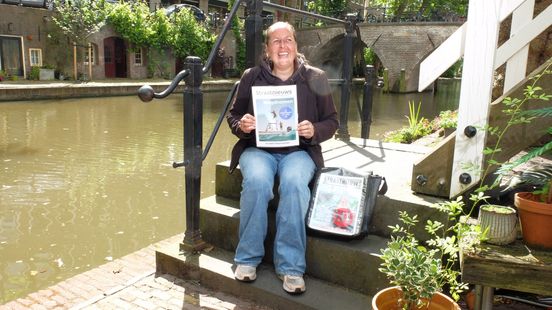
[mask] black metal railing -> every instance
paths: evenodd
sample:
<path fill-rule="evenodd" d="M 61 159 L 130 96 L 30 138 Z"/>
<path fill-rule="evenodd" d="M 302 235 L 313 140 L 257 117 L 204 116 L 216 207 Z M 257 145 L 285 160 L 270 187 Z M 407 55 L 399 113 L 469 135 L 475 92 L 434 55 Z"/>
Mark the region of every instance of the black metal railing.
<path fill-rule="evenodd" d="M 243 0 L 236 0 L 208 57 L 204 67 L 200 58 L 193 56 L 187 56 L 184 66 L 186 68 L 177 74 L 167 89 L 157 94 L 150 85 L 144 85 L 139 89 L 138 94 L 141 100 L 147 102 L 155 98 L 160 99 L 164 98 L 173 92 L 183 79 L 186 84 L 183 93 L 183 116 L 184 122 L 183 147 L 184 161 L 172 163 L 174 168 L 185 166 L 186 210 L 186 229 L 183 240 L 180 244 L 180 250 L 199 252 L 207 246 L 202 237 L 199 225 L 201 172 L 202 161 L 206 155 L 202 154 L 202 141 L 203 95 L 200 88 L 203 81 L 203 74 L 207 73 L 220 46 L 225 35 L 230 27 L 232 18 L 236 15 L 239 6 Z M 219 118 L 217 132 L 223 119 Z M 211 147 L 213 136 L 209 141 L 208 148 Z"/>

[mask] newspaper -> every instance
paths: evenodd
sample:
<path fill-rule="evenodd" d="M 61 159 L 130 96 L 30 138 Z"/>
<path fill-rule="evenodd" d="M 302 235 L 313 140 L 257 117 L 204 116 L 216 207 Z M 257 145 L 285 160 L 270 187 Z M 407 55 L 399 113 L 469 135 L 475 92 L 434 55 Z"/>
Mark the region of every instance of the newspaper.
<path fill-rule="evenodd" d="M 285 86 L 252 86 L 252 92 L 253 106 L 256 119 L 256 142 L 258 147 L 282 147 L 295 146 L 299 145 L 299 138 L 297 132 L 298 117 L 297 112 L 297 96 L 296 85 L 289 85 Z"/>
<path fill-rule="evenodd" d="M 364 177 L 345 176 L 322 173 L 318 181 L 316 193 L 309 218 L 308 226 L 313 229 L 326 232 L 350 236 L 358 234 L 361 229 L 364 214 L 363 201 Z"/>

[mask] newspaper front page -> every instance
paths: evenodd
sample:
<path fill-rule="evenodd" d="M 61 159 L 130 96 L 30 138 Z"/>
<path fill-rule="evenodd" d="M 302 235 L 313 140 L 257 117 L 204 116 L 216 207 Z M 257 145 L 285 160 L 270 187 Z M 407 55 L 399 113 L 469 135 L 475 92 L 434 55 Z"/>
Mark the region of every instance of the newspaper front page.
<path fill-rule="evenodd" d="M 288 85 L 284 86 L 252 86 L 252 93 L 253 105 L 256 121 L 256 142 L 258 147 L 282 147 L 295 146 L 299 145 L 299 138 L 297 132 L 298 117 L 297 112 L 297 96 L 296 85 Z"/>
<path fill-rule="evenodd" d="M 312 209 L 308 225 L 311 228 L 326 232 L 349 236 L 355 235 L 359 233 L 361 228 L 364 210 L 362 204 L 362 197 L 364 182 L 364 178 L 360 177 L 335 175 L 322 173 L 319 179 Z"/>

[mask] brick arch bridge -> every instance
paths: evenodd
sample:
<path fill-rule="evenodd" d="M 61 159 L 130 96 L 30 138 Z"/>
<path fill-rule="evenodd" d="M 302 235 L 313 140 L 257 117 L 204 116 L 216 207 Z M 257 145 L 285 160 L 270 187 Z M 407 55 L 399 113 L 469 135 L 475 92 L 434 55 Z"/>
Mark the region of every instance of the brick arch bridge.
<path fill-rule="evenodd" d="M 392 91 L 399 91 L 399 79 L 401 69 L 405 68 L 406 78 L 406 92 L 413 92 L 418 90 L 419 63 L 463 24 L 460 23 L 365 23 L 359 24 L 361 40 L 354 38 L 355 59 L 361 57 L 363 47 L 371 47 L 389 73 L 389 86 Z M 331 78 L 340 78 L 343 59 L 343 49 L 345 30 L 344 26 L 338 25 L 329 27 L 297 29 L 297 39 L 299 47 L 299 51 L 303 53 L 311 63 L 326 70 Z"/>

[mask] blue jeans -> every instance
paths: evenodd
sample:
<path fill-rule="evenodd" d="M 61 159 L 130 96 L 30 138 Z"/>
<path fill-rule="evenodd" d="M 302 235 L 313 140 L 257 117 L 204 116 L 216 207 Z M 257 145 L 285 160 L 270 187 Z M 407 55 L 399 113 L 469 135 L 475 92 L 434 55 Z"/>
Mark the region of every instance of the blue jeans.
<path fill-rule="evenodd" d="M 243 176 L 242 189 L 240 201 L 240 214 L 239 241 L 234 260 L 236 264 L 255 266 L 259 265 L 265 253 L 264 248 L 264 242 L 267 232 L 268 219 L 267 210 L 269 201 L 274 197 L 273 190 L 275 175 L 279 176 L 279 202 L 276 214 L 276 234 L 274 242 L 274 262 L 276 273 L 282 275 L 303 275 L 306 268 L 305 254 L 306 250 L 306 236 L 305 219 L 311 194 L 308 185 L 315 173 L 316 167 L 313 161 L 305 151 L 298 151 L 287 154 L 272 154 L 254 147 L 249 147 L 241 154 L 239 162 L 241 172 Z"/>

